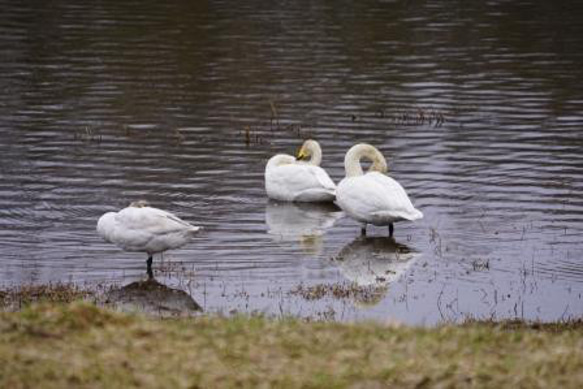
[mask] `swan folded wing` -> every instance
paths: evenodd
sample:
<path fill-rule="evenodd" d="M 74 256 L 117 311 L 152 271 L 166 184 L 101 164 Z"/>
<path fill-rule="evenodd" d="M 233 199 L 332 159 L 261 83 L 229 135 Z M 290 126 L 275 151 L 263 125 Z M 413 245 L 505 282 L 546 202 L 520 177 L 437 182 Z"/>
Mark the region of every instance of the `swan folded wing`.
<path fill-rule="evenodd" d="M 377 191 L 377 196 L 372 198 L 376 201 L 378 209 L 375 214 L 380 217 L 389 217 L 389 215 L 393 215 L 398 218 L 409 220 L 414 220 L 424 217 L 421 212 L 415 209 L 403 187 L 395 180 L 381 173 L 373 172 L 366 175 L 365 178 L 368 178 L 382 189 Z"/>
<path fill-rule="evenodd" d="M 315 171 L 314 166 L 302 165 L 297 164 L 295 165 L 280 166 L 277 172 L 273 176 L 274 181 L 281 187 L 292 193 L 299 193 L 309 189 L 322 188 L 323 186 L 320 180 L 324 180 Z"/>
<path fill-rule="evenodd" d="M 341 189 L 337 193 L 337 200 L 340 204 L 342 208 L 347 210 L 352 214 L 361 218 L 365 218 L 372 213 L 378 211 L 382 204 L 382 199 L 379 199 L 374 187 L 371 184 L 365 177 L 358 177 L 347 179 L 340 183 Z"/>
<path fill-rule="evenodd" d="M 334 196 L 334 192 L 329 191 L 322 188 L 315 188 L 311 189 L 307 189 L 297 194 L 293 197 L 293 201 L 300 202 L 312 202 L 333 200 Z"/>
<path fill-rule="evenodd" d="M 317 166 L 313 166 L 310 170 L 311 172 L 314 176 L 316 180 L 320 183 L 321 187 L 334 193 L 336 189 L 336 185 L 325 171 L 325 170 Z"/>
<path fill-rule="evenodd" d="M 364 218 L 372 218 L 376 219 L 380 222 L 385 221 L 396 221 L 402 219 L 414 220 L 413 215 L 418 212 L 411 203 L 406 193 L 399 183 L 389 177 L 379 173 L 374 172 L 352 179 L 344 185 L 342 200 L 353 212 Z"/>
<path fill-rule="evenodd" d="M 147 251 L 152 253 L 163 251 L 170 248 L 175 248 L 187 243 L 194 234 L 200 229 L 188 223 L 165 211 L 155 208 L 136 208 L 128 207 L 117 214 L 115 219 L 115 228 L 111 235 L 111 241 L 129 251 Z"/>
<path fill-rule="evenodd" d="M 137 235 L 144 235 L 144 240 L 146 235 L 153 235 L 158 236 L 183 231 L 196 231 L 200 228 L 192 225 L 165 211 L 155 208 L 126 208 L 118 213 L 117 221 L 119 226 L 125 230 L 130 231 Z"/>
<path fill-rule="evenodd" d="M 200 230 L 201 227 L 195 226 L 179 218 L 172 214 L 167 214 L 166 217 L 171 220 L 174 224 L 178 226 L 182 226 L 182 229 L 187 229 L 192 231 L 196 231 Z"/>

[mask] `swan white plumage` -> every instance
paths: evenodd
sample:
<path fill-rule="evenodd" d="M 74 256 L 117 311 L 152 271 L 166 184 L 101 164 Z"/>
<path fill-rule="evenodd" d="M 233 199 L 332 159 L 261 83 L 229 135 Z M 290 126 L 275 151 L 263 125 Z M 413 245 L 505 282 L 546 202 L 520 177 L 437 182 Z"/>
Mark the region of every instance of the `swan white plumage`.
<path fill-rule="evenodd" d="M 335 199 L 336 186 L 324 169 L 319 166 L 322 158 L 322 153 L 319 143 L 313 140 L 306 140 L 298 153 L 297 159 L 290 155 L 284 154 L 279 154 L 274 156 L 268 161 L 265 171 L 265 186 L 268 197 L 275 200 L 298 202 L 329 202 Z M 301 160 L 310 157 L 308 161 Z"/>
<path fill-rule="evenodd" d="M 152 258 L 154 254 L 180 247 L 189 242 L 201 228 L 186 222 L 169 212 L 149 206 L 146 201 L 140 200 L 117 212 L 108 212 L 101 216 L 97 224 L 97 232 L 105 241 L 112 243 L 127 251 L 138 252 L 144 252 L 148 253 L 147 267 L 148 275 L 152 278 Z"/>
<path fill-rule="evenodd" d="M 336 193 L 336 202 L 345 213 L 362 224 L 362 234 L 366 235 L 366 224 L 381 226 L 389 225 L 389 236 L 393 235 L 393 223 L 398 221 L 407 220 L 413 221 L 422 218 L 423 214 L 413 206 L 403 187 L 395 180 L 384 174 L 387 170 L 386 160 L 376 148 L 368 144 L 360 143 L 352 147 L 345 156 L 345 164 L 346 176 L 338 185 Z M 363 173 L 360 162 L 363 157 L 373 162 L 367 172 Z"/>

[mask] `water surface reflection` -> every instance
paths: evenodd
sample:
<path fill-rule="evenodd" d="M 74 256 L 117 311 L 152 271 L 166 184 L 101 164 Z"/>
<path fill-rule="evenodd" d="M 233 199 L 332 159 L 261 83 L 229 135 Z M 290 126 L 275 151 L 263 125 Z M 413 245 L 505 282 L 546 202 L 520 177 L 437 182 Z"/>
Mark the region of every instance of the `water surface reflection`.
<path fill-rule="evenodd" d="M 319 203 L 290 203 L 270 201 L 266 204 L 265 213 L 265 222 L 268 229 L 268 233 L 277 241 L 287 241 L 298 242 L 304 252 L 314 254 L 321 254 L 324 247 L 323 242 L 326 231 L 335 225 L 337 220 L 343 217 L 344 213 L 337 207 L 333 204 Z"/>
<path fill-rule="evenodd" d="M 408 246 L 397 242 L 394 239 L 386 237 L 367 237 L 361 236 L 345 246 L 342 249 L 334 259 L 339 268 L 341 273 L 344 277 L 360 286 L 385 286 L 399 279 L 415 261 L 420 258 L 421 254 Z"/>

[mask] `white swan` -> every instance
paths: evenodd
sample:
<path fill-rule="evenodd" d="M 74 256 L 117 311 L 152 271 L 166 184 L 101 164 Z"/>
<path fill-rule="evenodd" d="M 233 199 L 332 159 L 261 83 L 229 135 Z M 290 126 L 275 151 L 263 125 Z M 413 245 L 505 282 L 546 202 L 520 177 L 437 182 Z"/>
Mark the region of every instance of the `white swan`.
<path fill-rule="evenodd" d="M 105 240 L 118 246 L 127 251 L 142 251 L 148 253 L 147 267 L 148 275 L 152 278 L 152 260 L 153 254 L 180 247 L 189 242 L 201 228 L 190 224 L 170 213 L 163 210 L 151 207 L 146 201 L 141 200 L 133 203 L 118 212 L 109 212 L 100 217 L 97 224 L 97 233 Z"/>
<path fill-rule="evenodd" d="M 318 143 L 313 140 L 306 140 L 298 153 L 298 159 L 286 154 L 279 154 L 274 156 L 268 161 L 265 171 L 265 186 L 268 197 L 275 200 L 286 201 L 309 202 L 329 202 L 335 199 L 336 186 L 327 173 L 319 166 L 322 158 L 322 152 Z M 300 160 L 311 156 L 310 160 L 305 162 Z"/>
<path fill-rule="evenodd" d="M 346 177 L 339 183 L 336 193 L 336 203 L 352 218 L 362 223 L 362 234 L 366 235 L 366 224 L 381 226 L 388 225 L 389 229 L 389 236 L 393 235 L 393 223 L 402 220 L 416 220 L 422 218 L 423 214 L 413 206 L 403 187 L 395 180 L 385 175 L 387 168 L 386 160 L 376 148 L 368 144 L 361 143 L 354 146 L 348 151 L 345 157 L 345 163 Z M 373 162 L 368 171 L 364 175 L 360 162 L 363 157 Z"/>

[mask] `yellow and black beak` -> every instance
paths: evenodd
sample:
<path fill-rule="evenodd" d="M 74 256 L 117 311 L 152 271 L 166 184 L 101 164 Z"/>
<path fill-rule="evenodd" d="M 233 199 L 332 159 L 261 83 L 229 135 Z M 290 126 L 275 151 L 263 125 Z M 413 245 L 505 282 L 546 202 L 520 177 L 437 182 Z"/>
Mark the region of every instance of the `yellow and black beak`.
<path fill-rule="evenodd" d="M 308 159 L 309 155 L 307 154 L 303 148 L 302 149 L 301 148 L 297 154 L 296 159 L 297 160 L 303 160 Z"/>

